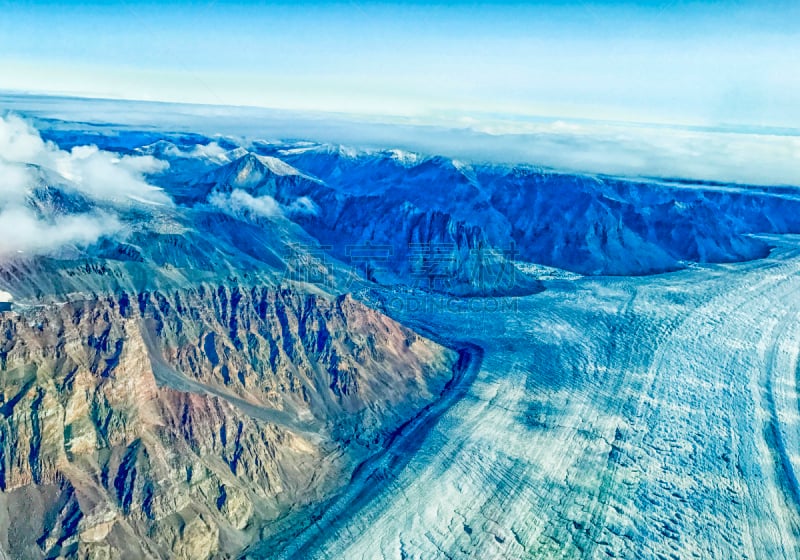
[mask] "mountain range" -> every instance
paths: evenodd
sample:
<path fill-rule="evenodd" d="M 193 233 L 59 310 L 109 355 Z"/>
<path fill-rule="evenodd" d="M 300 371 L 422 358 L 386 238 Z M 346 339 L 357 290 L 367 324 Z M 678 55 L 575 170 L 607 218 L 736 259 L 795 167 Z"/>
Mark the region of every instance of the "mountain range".
<path fill-rule="evenodd" d="M 0 548 L 8 558 L 203 558 L 236 556 L 257 542 L 274 537 L 282 519 L 310 509 L 343 489 L 363 464 L 441 398 L 466 365 L 463 342 L 414 330 L 375 303 L 374 291 L 463 301 L 534 296 L 548 290 L 543 270 L 582 276 L 648 275 L 683 269 L 698 263 L 725 263 L 764 258 L 773 247 L 763 234 L 800 233 L 800 191 L 791 187 L 764 188 L 677 180 L 577 175 L 526 165 L 481 164 L 390 149 L 361 149 L 309 142 L 258 141 L 240 145 L 235 139 L 180 133 L 127 130 L 86 131 L 81 125 L 50 127 L 44 122 L 34 136 L 41 150 L 5 163 L 5 172 L 25 174 L 17 198 L 2 199 L 3 219 L 29 227 L 24 246 L 21 228 L 9 232 L 0 259 L 0 289 L 6 296 L 0 311 Z M 130 169 L 130 175 L 105 175 L 105 165 Z M 43 243 L 56 231 L 65 232 L 62 241 Z"/>

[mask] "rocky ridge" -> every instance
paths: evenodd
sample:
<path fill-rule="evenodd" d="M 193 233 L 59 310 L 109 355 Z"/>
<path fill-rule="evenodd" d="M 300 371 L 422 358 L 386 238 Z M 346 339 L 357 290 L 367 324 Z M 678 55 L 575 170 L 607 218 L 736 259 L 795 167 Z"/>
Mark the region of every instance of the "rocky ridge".
<path fill-rule="evenodd" d="M 437 396 L 448 380 L 455 355 L 346 296 L 333 298 L 285 289 L 202 285 L 175 293 L 146 292 L 39 306 L 3 314 L 0 329 L 0 546 L 13 558 L 79 557 L 84 558 L 202 558 L 231 556 L 269 529 L 269 521 L 338 489 L 359 462 L 376 449 L 391 430 Z"/>

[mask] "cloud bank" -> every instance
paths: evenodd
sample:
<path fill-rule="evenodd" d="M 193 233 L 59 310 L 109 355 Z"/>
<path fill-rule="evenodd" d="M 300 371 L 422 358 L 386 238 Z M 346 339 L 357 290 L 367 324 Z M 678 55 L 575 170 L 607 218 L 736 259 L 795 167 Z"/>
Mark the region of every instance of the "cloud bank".
<path fill-rule="evenodd" d="M 357 116 L 291 113 L 252 108 L 190 106 L 185 105 L 99 100 L 63 99 L 53 104 L 52 98 L 0 96 L 2 103 L 39 117 L 95 122 L 113 122 L 123 125 L 144 125 L 158 129 L 234 136 L 244 144 L 259 139 L 302 139 L 372 149 L 398 148 L 430 155 L 438 154 L 473 162 L 538 165 L 564 171 L 639 177 L 657 177 L 691 179 L 759 185 L 800 185 L 800 131 L 790 129 L 725 127 L 707 128 L 525 118 L 479 115 L 469 118 L 447 115 L 403 119 L 381 118 L 366 119 Z M 224 158 L 223 149 L 215 142 L 188 150 L 178 150 L 182 157 Z"/>
<path fill-rule="evenodd" d="M 122 227 L 117 211 L 134 201 L 151 205 L 172 204 L 169 198 L 160 188 L 150 185 L 144 175 L 162 170 L 168 165 L 150 156 L 121 156 L 100 150 L 95 146 L 77 146 L 68 151 L 42 139 L 37 130 L 24 120 L 14 115 L 0 116 L 0 256 L 23 253 L 44 254 L 69 245 L 86 246 L 103 236 L 118 233 Z M 33 202 L 35 190 L 44 186 L 56 187 L 66 192 L 72 192 L 88 203 L 77 213 L 66 213 L 61 209 L 45 212 Z"/>
<path fill-rule="evenodd" d="M 714 128 L 650 125 L 582 120 L 545 119 L 526 116 L 474 114 L 468 117 L 457 114 L 422 115 L 417 117 L 385 117 L 282 111 L 244 107 L 204 106 L 106 100 L 3 95 L 0 99 L 5 105 L 34 116 L 72 121 L 104 122 L 207 134 L 222 134 L 238 138 L 244 144 L 259 139 L 308 140 L 371 149 L 395 148 L 432 155 L 437 154 L 473 162 L 538 165 L 565 171 L 642 177 L 647 176 L 692 179 L 759 185 L 800 185 L 800 129 L 723 126 Z"/>
<path fill-rule="evenodd" d="M 686 128 L 666 126 L 581 122 L 522 123 L 507 121 L 503 122 L 471 124 L 469 129 L 491 138 L 485 146 L 496 145 L 501 151 L 491 152 L 492 159 L 506 160 L 517 159 L 557 169 L 580 172 L 637 177 L 676 178 L 758 185 L 800 185 L 800 135 L 764 131 L 758 132 Z M 460 148 L 464 155 L 478 156 L 481 151 L 473 139 Z"/>

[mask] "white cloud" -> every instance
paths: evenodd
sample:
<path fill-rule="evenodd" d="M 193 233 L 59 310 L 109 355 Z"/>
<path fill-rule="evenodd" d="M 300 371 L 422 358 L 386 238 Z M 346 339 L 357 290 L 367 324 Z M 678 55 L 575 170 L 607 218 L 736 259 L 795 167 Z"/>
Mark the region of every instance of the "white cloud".
<path fill-rule="evenodd" d="M 249 215 L 253 215 L 257 217 L 273 218 L 282 216 L 283 212 L 280 204 L 272 197 L 267 195 L 258 197 L 254 197 L 246 192 L 238 189 L 233 191 L 228 195 L 224 195 L 220 193 L 213 193 L 209 198 L 209 203 L 218 208 L 226 212 L 234 215 L 247 217 Z"/>
<path fill-rule="evenodd" d="M 13 115 L 0 116 L 0 255 L 5 256 L 18 253 L 48 253 L 67 245 L 89 245 L 104 235 L 110 235 L 121 231 L 120 220 L 116 213 L 120 204 L 129 204 L 133 200 L 150 204 L 172 204 L 169 198 L 160 188 L 147 184 L 145 174 L 163 170 L 166 164 L 150 156 L 137 157 L 123 156 L 100 150 L 95 146 L 78 146 L 69 151 L 63 150 L 53 143 L 44 141 L 39 134 L 29 123 Z M 42 181 L 42 177 L 51 177 L 55 185 L 67 191 L 72 190 L 96 202 L 101 202 L 113 209 L 102 212 L 89 208 L 79 214 L 43 216 L 25 203 Z"/>
<path fill-rule="evenodd" d="M 21 253 L 37 254 L 50 252 L 55 249 L 69 245 L 89 245 L 102 236 L 119 232 L 122 227 L 118 219 L 111 214 L 97 213 L 90 213 L 57 217 L 51 220 L 44 220 L 25 207 L 18 206 L 0 210 L 0 257 Z"/>
<path fill-rule="evenodd" d="M 255 197 L 239 188 L 226 195 L 216 192 L 209 197 L 208 202 L 213 206 L 227 213 L 245 218 L 252 217 L 277 218 L 286 214 L 295 215 L 318 215 L 319 207 L 308 197 L 300 197 L 288 205 L 282 205 L 272 197 L 268 195 Z"/>
<path fill-rule="evenodd" d="M 36 130 L 23 120 L 13 115 L 10 115 L 4 118 L 0 118 L 0 153 L 5 161 L 36 163 L 42 153 L 47 151 L 47 147 Z"/>
<path fill-rule="evenodd" d="M 100 150 L 93 146 L 74 147 L 70 152 L 60 151 L 52 157 L 58 172 L 75 184 L 77 188 L 94 199 L 113 201 L 137 200 L 157 204 L 168 204 L 170 200 L 162 189 L 149 185 L 143 177 L 144 173 L 152 173 L 164 170 L 167 164 L 150 156 L 121 156 Z"/>
<path fill-rule="evenodd" d="M 184 157 L 188 157 L 214 159 L 224 159 L 224 157 L 228 152 L 216 142 L 211 142 L 206 145 L 199 144 L 195 145 L 191 151 L 186 151 L 182 152 L 178 149 Z"/>
<path fill-rule="evenodd" d="M 9 164 L 0 157 L 0 207 L 10 203 L 20 203 L 24 201 L 28 187 L 34 183 L 35 179 L 31 170 L 26 166 Z"/>
<path fill-rule="evenodd" d="M 4 164 L 4 170 L 11 166 L 19 169 L 29 165 L 34 165 L 58 174 L 68 180 L 71 186 L 95 199 L 120 202 L 132 199 L 167 205 L 171 201 L 163 190 L 147 183 L 143 175 L 164 170 L 169 165 L 150 156 L 123 156 L 100 150 L 95 146 L 76 146 L 70 151 L 62 150 L 54 143 L 44 141 L 36 130 L 29 123 L 14 115 L 0 116 L 0 159 Z M 24 191 L 32 185 L 28 183 L 22 187 L 18 184 L 6 187 Z"/>
<path fill-rule="evenodd" d="M 315 216 L 319 214 L 319 207 L 312 199 L 306 196 L 304 196 L 299 198 L 286 207 L 286 211 L 290 214 L 299 215 L 311 215 Z"/>
<path fill-rule="evenodd" d="M 495 144 L 510 153 L 519 153 L 522 160 L 560 169 L 628 176 L 650 176 L 731 182 L 761 185 L 800 185 L 800 136 L 667 127 L 593 123 L 566 123 L 558 121 L 551 123 L 496 123 L 476 126 L 472 129 L 494 136 L 489 145 Z"/>
<path fill-rule="evenodd" d="M 196 144 L 190 149 L 182 149 L 178 146 L 165 140 L 161 140 L 153 144 L 138 149 L 138 151 L 154 153 L 159 151 L 165 156 L 174 158 L 205 159 L 218 163 L 225 163 L 231 161 L 237 157 L 239 150 L 227 150 L 214 141 L 207 144 Z"/>

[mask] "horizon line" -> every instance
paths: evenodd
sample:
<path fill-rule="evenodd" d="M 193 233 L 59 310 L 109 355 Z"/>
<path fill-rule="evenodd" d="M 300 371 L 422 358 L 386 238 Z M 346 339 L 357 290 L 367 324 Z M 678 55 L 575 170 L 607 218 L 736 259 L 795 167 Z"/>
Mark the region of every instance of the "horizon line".
<path fill-rule="evenodd" d="M 661 128 L 736 134 L 750 134 L 770 136 L 800 136 L 800 127 L 777 126 L 736 123 L 701 123 L 590 118 L 555 115 L 516 113 L 438 111 L 434 113 L 395 114 L 387 113 L 359 113 L 331 110 L 272 107 L 263 105 L 212 103 L 158 99 L 115 97 L 110 95 L 63 91 L 29 90 L 0 88 L 0 97 L 17 97 L 57 99 L 84 102 L 101 101 L 106 102 L 147 104 L 152 105 L 260 111 L 286 115 L 327 116 L 358 123 L 444 128 L 448 124 L 447 128 L 474 130 L 473 126 L 481 123 L 480 118 L 508 122 L 566 122 L 626 127 Z M 419 122 L 419 119 L 439 120 L 444 122 Z M 501 135 L 520 135 L 526 132 L 509 132 Z M 125 124 L 121 123 L 104 123 L 109 124 Z"/>

